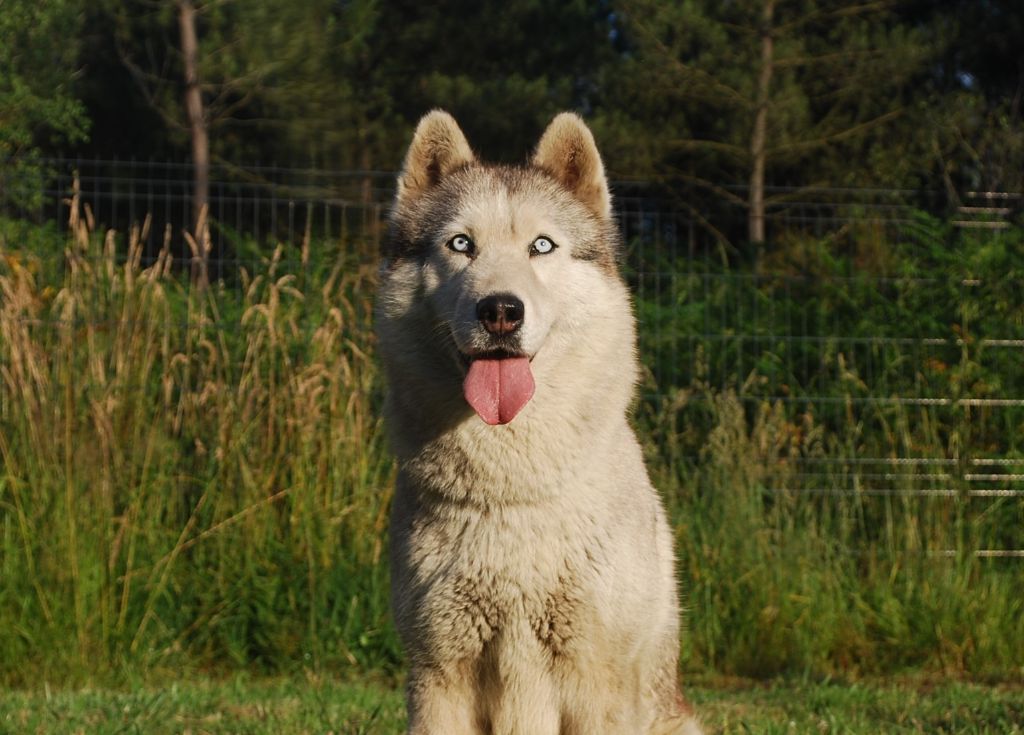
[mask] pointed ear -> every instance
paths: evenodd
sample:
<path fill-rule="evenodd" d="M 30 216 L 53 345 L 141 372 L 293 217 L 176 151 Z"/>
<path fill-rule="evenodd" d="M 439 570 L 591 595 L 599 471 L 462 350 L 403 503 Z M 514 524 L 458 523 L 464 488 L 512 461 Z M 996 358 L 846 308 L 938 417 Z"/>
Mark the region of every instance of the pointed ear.
<path fill-rule="evenodd" d="M 531 163 L 545 170 L 597 215 L 603 218 L 609 217 L 611 212 L 611 199 L 602 163 L 592 133 L 580 117 L 573 113 L 565 112 L 555 117 L 542 135 Z"/>
<path fill-rule="evenodd" d="M 398 181 L 398 200 L 403 201 L 412 201 L 439 184 L 441 180 L 457 168 L 474 161 L 474 156 L 464 135 L 453 117 L 445 111 L 433 110 L 424 116 L 418 124 Z"/>

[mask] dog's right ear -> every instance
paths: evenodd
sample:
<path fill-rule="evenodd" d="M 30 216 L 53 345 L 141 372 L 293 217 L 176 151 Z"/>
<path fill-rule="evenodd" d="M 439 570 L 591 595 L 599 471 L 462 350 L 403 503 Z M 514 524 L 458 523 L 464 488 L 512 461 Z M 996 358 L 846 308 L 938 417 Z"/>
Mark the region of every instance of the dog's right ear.
<path fill-rule="evenodd" d="M 425 115 L 418 124 L 398 181 L 398 200 L 407 202 L 417 199 L 457 168 L 473 162 L 475 158 L 464 135 L 453 117 L 445 111 L 433 110 Z"/>

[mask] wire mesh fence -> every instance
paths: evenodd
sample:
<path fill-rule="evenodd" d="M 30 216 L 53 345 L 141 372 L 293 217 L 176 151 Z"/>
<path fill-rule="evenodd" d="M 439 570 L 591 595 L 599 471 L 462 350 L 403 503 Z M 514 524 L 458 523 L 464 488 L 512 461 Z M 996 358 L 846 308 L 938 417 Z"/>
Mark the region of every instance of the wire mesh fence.
<path fill-rule="evenodd" d="M 987 249 L 1020 256 L 1019 194 L 973 193 L 952 209 L 926 192 L 778 187 L 769 191 L 768 245 L 753 253 L 732 234 L 743 229 L 743 208 L 731 202 L 706 217 L 643 184 L 629 182 L 617 186 L 616 214 L 626 243 L 623 268 L 635 294 L 645 375 L 641 393 L 648 410 L 697 427 L 709 427 L 712 396 L 732 393 L 752 418 L 761 406 L 780 405 L 794 437 L 790 472 L 763 488 L 767 496 L 791 493 L 827 497 L 856 497 L 865 502 L 917 501 L 961 508 L 988 521 L 990 545 L 973 551 L 980 557 L 1024 557 L 1024 297 L 1024 271 L 986 266 Z M 253 271 L 279 243 L 278 258 L 308 268 L 308 247 L 352 249 L 365 263 L 373 262 L 393 188 L 391 172 L 339 172 L 266 166 L 218 167 L 211 171 L 209 208 L 211 227 L 210 277 L 226 288 L 244 288 L 238 269 Z M 31 170 L 0 168 L 0 212 L 8 222 L 27 220 L 59 230 L 66 227 L 74 187 L 98 231 L 127 230 L 149 217 L 139 258 L 153 262 L 164 247 L 183 270 L 193 256 L 181 234 L 190 230 L 192 192 L 189 165 L 158 162 L 41 159 Z M 685 446 L 684 462 L 700 463 L 700 440 Z M 0 246 L 9 255 L 25 247 L 9 236 Z M 63 252 L 39 253 L 60 268 Z M 9 358 L 0 348 L 0 370 Z M 0 382 L 0 419 L 5 400 Z M 729 189 L 741 201 L 741 186 Z"/>
<path fill-rule="evenodd" d="M 210 265 L 213 277 L 230 277 L 232 268 L 254 255 L 267 243 L 300 243 L 302 238 L 364 244 L 369 252 L 378 244 L 394 177 L 392 173 L 369 171 L 333 171 L 260 165 L 241 167 L 223 164 L 210 167 L 208 205 L 211 247 Z M 80 159 L 39 159 L 27 170 L 23 167 L 0 167 L 0 212 L 67 227 L 70 197 L 76 187 L 99 232 L 114 229 L 124 233 L 148 217 L 150 224 L 144 236 L 144 257 L 153 258 L 168 241 L 172 256 L 184 261 L 192 256 L 182 234 L 194 230 L 192 166 L 183 162 Z"/>

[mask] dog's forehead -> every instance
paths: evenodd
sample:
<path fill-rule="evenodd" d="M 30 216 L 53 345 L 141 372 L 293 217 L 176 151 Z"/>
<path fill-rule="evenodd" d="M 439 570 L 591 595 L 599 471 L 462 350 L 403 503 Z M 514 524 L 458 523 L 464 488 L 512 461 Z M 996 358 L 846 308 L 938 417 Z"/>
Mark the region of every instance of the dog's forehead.
<path fill-rule="evenodd" d="M 477 166 L 464 171 L 455 187 L 453 205 L 450 210 L 453 225 L 464 225 L 473 229 L 477 237 L 532 237 L 543 233 L 544 228 L 559 227 L 565 230 L 576 230 L 590 219 L 581 204 L 568 192 L 540 170 L 524 167 Z"/>

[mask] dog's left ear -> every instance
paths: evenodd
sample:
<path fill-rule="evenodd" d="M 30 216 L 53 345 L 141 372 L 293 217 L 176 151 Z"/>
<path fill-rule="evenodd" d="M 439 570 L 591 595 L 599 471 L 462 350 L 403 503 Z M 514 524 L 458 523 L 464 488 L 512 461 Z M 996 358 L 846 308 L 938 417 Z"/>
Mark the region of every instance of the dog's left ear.
<path fill-rule="evenodd" d="M 542 135 L 531 163 L 548 172 L 592 211 L 603 219 L 609 217 L 611 212 L 611 198 L 602 162 L 592 133 L 580 117 L 573 113 L 564 112 L 555 117 Z"/>

